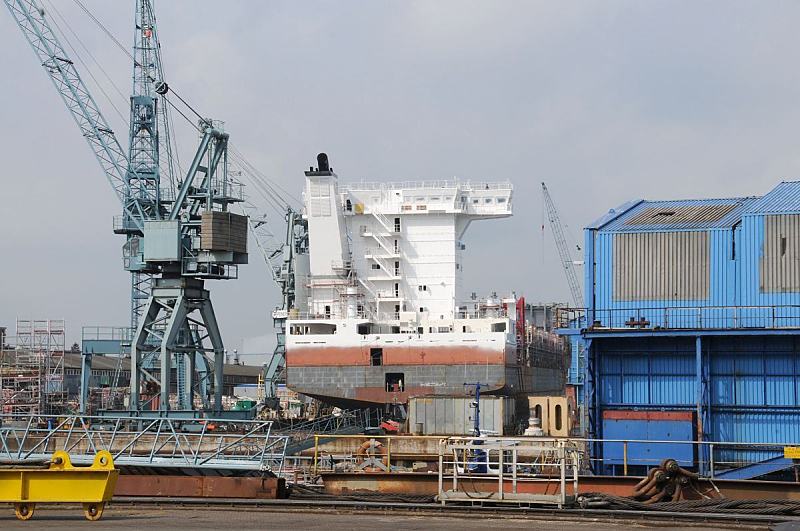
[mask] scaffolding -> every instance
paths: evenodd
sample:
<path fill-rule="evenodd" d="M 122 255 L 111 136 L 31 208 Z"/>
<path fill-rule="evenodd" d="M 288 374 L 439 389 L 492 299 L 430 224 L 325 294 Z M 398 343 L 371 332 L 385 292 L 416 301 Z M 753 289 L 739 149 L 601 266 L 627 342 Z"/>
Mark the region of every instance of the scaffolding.
<path fill-rule="evenodd" d="M 64 358 L 66 337 L 64 320 L 34 320 L 16 319 L 15 336 L 7 336 L 4 341 L 0 341 L 0 411 L 7 415 L 57 415 L 63 413 L 66 405 L 66 393 L 64 377 Z"/>

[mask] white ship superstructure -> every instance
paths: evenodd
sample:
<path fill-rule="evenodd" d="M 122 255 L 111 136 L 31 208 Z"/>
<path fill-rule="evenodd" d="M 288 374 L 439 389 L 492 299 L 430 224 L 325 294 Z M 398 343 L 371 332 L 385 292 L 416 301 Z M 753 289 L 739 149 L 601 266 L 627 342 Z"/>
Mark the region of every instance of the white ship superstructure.
<path fill-rule="evenodd" d="M 456 181 L 339 184 L 337 175 L 327 166 L 327 157 L 319 156 L 319 167 L 307 170 L 304 197 L 310 252 L 297 258 L 296 308 L 290 311 L 287 326 L 287 384 L 302 393 L 331 400 L 386 403 L 403 402 L 411 395 L 464 393 L 466 381 L 482 381 L 491 391 L 522 385 L 518 369 L 525 356 L 521 354 L 525 324 L 516 320 L 519 313 L 516 299 L 478 299 L 462 286 L 466 231 L 472 221 L 507 217 L 512 214 L 512 185 L 507 182 L 470 182 Z"/>

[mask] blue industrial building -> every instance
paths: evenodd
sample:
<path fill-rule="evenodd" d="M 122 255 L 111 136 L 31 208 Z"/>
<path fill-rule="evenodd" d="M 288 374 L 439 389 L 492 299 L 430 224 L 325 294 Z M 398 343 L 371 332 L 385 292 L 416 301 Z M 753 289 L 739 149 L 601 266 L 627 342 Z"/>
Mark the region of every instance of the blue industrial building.
<path fill-rule="evenodd" d="M 677 458 L 682 465 L 721 477 L 754 477 L 784 469 L 792 462 L 783 458 L 783 445 L 800 443 L 800 182 L 784 182 L 762 197 L 668 201 L 631 201 L 609 212 L 585 229 L 585 311 L 573 316 L 573 334 L 581 339 L 585 359 L 575 360 L 582 375 L 588 436 L 595 439 L 668 441 L 673 444 L 598 443 L 593 447 L 596 470 L 607 473 L 635 472 L 658 464 L 665 457 Z"/>

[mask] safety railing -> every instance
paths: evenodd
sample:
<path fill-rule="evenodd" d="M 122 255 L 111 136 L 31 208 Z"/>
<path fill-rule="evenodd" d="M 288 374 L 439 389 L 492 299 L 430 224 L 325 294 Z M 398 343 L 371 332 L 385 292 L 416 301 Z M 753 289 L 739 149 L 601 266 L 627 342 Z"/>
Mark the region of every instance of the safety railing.
<path fill-rule="evenodd" d="M 557 440 L 496 438 L 452 437 L 440 441 L 438 456 L 438 499 L 443 505 L 449 502 L 472 502 L 553 504 L 560 508 L 574 501 L 578 493 L 578 480 L 582 453 L 579 446 L 568 440 Z"/>
<path fill-rule="evenodd" d="M 181 468 L 208 468 L 253 471 L 271 471 L 279 474 L 282 469 L 289 437 L 273 434 L 271 421 L 232 421 L 224 419 L 182 420 L 166 418 L 143 418 L 131 416 L 106 417 L 92 416 L 69 416 L 56 419 L 37 416 L 0 415 L 0 460 L 19 461 L 33 461 L 47 459 L 56 450 L 66 450 L 77 464 L 90 464 L 96 451 L 107 450 L 112 454 L 115 463 L 120 466 Z"/>
<path fill-rule="evenodd" d="M 552 446 L 557 443 L 568 443 L 571 452 L 579 453 L 581 473 L 593 475 L 645 475 L 650 468 L 657 467 L 666 459 L 673 459 L 682 467 L 698 472 L 702 477 L 747 479 L 793 467 L 792 460 L 784 457 L 786 449 L 798 447 L 800 443 L 691 441 L 668 440 L 528 437 L 486 437 L 419 435 L 318 435 L 315 439 L 311 472 L 315 474 L 334 471 L 353 472 L 409 473 L 416 470 L 413 463 L 427 462 L 424 472 L 438 472 L 438 443 L 457 440 L 471 448 L 469 441 L 495 441 L 509 447 L 533 443 Z M 497 470 L 496 456 L 490 459 L 486 474 Z"/>
<path fill-rule="evenodd" d="M 467 191 L 476 190 L 508 190 L 513 188 L 512 182 L 508 181 L 487 182 L 479 181 L 439 180 L 432 181 L 415 181 L 389 182 L 365 182 L 365 181 L 342 184 L 339 187 L 341 191 L 361 191 L 384 190 L 408 190 L 431 189 L 454 189 L 456 188 Z"/>
<path fill-rule="evenodd" d="M 91 326 L 84 326 L 82 329 L 82 340 L 97 341 L 115 341 L 130 342 L 133 335 L 134 329 L 130 327 Z"/>
<path fill-rule="evenodd" d="M 800 328 L 800 305 L 774 305 L 772 306 L 717 306 L 602 309 L 589 310 L 585 309 L 559 309 L 557 320 L 559 328 L 633 330 L 728 329 L 765 329 Z"/>

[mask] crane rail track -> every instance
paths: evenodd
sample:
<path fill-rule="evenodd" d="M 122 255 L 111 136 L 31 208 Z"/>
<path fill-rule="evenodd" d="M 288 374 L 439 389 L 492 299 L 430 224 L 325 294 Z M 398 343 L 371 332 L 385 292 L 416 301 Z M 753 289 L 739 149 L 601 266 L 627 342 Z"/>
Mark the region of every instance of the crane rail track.
<path fill-rule="evenodd" d="M 562 509 L 534 507 L 456 506 L 433 503 L 406 503 L 373 501 L 292 499 L 276 500 L 252 499 L 125 497 L 115 497 L 109 507 L 121 507 L 185 509 L 195 509 L 199 508 L 224 510 L 229 508 L 255 510 L 267 512 L 306 512 L 310 511 L 348 513 L 371 512 L 398 513 L 407 512 L 423 516 L 433 516 L 499 518 L 540 520 L 545 519 L 573 520 L 622 521 L 657 523 L 679 523 L 683 525 L 719 525 L 725 527 L 734 524 L 760 527 L 782 522 L 795 522 L 800 524 L 800 517 L 780 515 L 760 515 L 737 513 L 714 513 L 660 512 L 610 509 Z"/>

